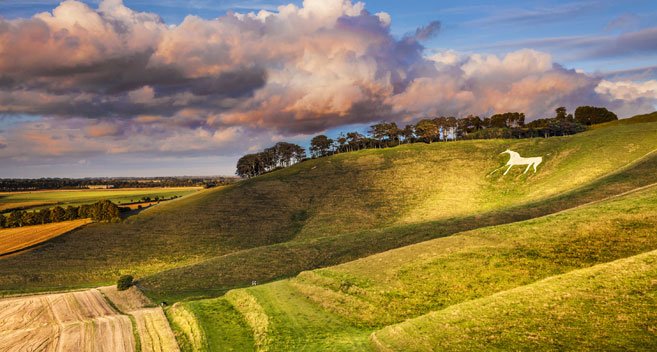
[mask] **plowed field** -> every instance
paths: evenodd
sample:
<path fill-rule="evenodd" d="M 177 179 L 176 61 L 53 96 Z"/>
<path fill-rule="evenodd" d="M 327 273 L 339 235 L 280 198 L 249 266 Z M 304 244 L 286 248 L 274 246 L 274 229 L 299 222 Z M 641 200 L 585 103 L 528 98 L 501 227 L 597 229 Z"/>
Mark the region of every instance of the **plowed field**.
<path fill-rule="evenodd" d="M 79 292 L 21 297 L 0 300 L 0 351 L 114 351 L 119 352 L 136 350 L 130 319 L 126 316 L 120 315 L 111 308 L 100 293 L 96 289 Z"/>

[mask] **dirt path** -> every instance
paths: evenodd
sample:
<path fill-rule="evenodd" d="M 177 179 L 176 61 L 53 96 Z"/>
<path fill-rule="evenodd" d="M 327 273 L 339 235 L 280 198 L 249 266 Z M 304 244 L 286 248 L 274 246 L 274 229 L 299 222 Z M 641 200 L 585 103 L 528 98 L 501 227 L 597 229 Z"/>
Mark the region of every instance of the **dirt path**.
<path fill-rule="evenodd" d="M 112 309 L 97 289 L 78 292 L 20 297 L 0 300 L 0 351 L 54 351 L 102 351 L 131 352 L 135 350 L 135 345 L 130 318 L 120 315 Z"/>

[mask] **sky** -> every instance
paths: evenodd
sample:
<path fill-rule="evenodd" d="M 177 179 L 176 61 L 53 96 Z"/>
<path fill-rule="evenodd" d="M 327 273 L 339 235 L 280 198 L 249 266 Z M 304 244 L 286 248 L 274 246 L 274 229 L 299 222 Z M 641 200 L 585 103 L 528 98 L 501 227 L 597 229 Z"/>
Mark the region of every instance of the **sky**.
<path fill-rule="evenodd" d="M 459 1 L 243 0 L 106 0 L 102 1 L 0 0 L 0 178 L 210 175 L 233 175 L 237 159 L 246 153 L 258 151 L 281 140 L 306 145 L 315 134 L 337 135 L 340 131 L 365 130 L 370 124 L 385 120 L 404 125 L 429 116 L 485 116 L 508 111 L 523 111 L 529 120 L 553 116 L 556 108 L 563 105 L 570 111 L 581 105 L 604 106 L 623 118 L 657 110 L 657 4 L 653 1 L 498 1 Z"/>

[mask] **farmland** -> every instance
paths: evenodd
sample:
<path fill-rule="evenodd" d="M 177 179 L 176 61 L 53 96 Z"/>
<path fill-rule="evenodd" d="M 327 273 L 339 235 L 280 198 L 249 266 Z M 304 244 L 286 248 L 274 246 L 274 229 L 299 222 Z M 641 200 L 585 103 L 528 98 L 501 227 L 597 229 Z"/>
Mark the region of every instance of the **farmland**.
<path fill-rule="evenodd" d="M 20 251 L 20 250 L 31 247 L 78 228 L 91 222 L 91 219 L 78 219 L 80 220 L 67 221 L 55 223 L 15 228 L 5 229 L 0 230 L 0 256 Z"/>
<path fill-rule="evenodd" d="M 136 351 L 130 319 L 126 316 L 120 315 L 113 310 L 97 289 L 79 292 L 12 298 L 0 300 L 0 351 L 81 351 L 85 350 L 104 351 Z"/>
<path fill-rule="evenodd" d="M 491 346 L 500 349 L 543 349 L 558 343 L 566 350 L 605 337 L 611 350 L 626 345 L 642 350 L 657 344 L 645 331 L 654 315 L 654 298 L 648 291 L 656 279 L 653 258 L 657 245 L 657 120 L 641 117 L 633 121 L 614 124 L 572 136 L 522 140 L 484 140 L 405 145 L 386 149 L 372 149 L 315 159 L 224 187 L 199 191 L 172 202 L 167 202 L 116 223 L 92 223 L 57 237 L 30 251 L 0 259 L 0 295 L 112 284 L 124 273 L 137 277 L 137 286 L 121 292 L 106 286 L 100 289 L 118 310 L 134 318 L 134 340 L 142 351 L 175 350 L 187 351 L 390 350 L 433 350 L 449 345 L 461 350 Z M 505 149 L 519 150 L 522 155 L 545 157 L 536 174 L 515 167 L 505 176 L 492 172 L 507 161 L 498 154 Z M 571 333 L 542 322 L 546 316 L 574 324 Z M 614 319 L 627 328 L 625 335 L 612 329 Z M 170 304 L 163 309 L 152 304 L 164 301 Z M 626 281 L 613 282 L 618 275 L 627 275 Z M 510 318 L 494 322 L 499 313 Z M 465 330 L 472 338 L 462 339 Z"/>
<path fill-rule="evenodd" d="M 146 196 L 154 200 L 156 196 L 163 199 L 168 199 L 176 196 L 179 197 L 198 191 L 199 187 L 190 187 L 188 188 L 149 188 L 143 189 L 137 188 L 133 189 L 81 190 L 64 190 L 42 191 L 20 192 L 4 192 L 0 193 L 0 213 L 15 208 L 27 208 L 36 210 L 50 207 L 57 205 L 64 207 L 69 205 L 76 206 L 84 204 L 91 204 L 101 200 L 109 200 L 117 204 L 140 202 L 138 201 Z"/>

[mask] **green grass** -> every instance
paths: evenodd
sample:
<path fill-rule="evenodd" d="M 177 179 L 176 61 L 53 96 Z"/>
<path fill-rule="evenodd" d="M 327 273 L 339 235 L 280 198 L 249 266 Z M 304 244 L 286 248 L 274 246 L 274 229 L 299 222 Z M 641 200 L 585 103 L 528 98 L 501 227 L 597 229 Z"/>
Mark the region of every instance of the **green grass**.
<path fill-rule="evenodd" d="M 292 288 L 287 280 L 267 284 L 231 292 L 223 298 L 191 302 L 187 305 L 197 304 L 204 308 L 193 311 L 202 323 L 202 317 L 208 311 L 230 312 L 224 315 L 218 315 L 204 327 L 221 324 L 221 328 L 206 329 L 209 351 L 220 351 L 227 350 L 223 341 L 233 341 L 235 335 L 243 336 L 245 316 L 247 323 L 246 327 L 251 335 L 250 344 L 233 344 L 234 350 L 249 351 L 254 349 L 254 334 L 257 342 L 257 350 L 280 351 L 353 351 L 366 349 L 368 337 L 373 330 L 355 327 L 343 319 L 319 308 L 302 297 Z M 232 304 L 236 306 L 240 314 L 235 316 Z M 247 342 L 243 337 L 239 342 Z"/>
<path fill-rule="evenodd" d="M 388 250 L 481 227 L 525 220 L 549 214 L 630 191 L 656 182 L 657 162 L 656 152 L 631 165 L 587 185 L 545 200 L 501 211 L 409 225 L 403 225 L 364 231 L 330 237 L 323 237 L 303 242 L 284 243 L 240 251 L 185 267 L 177 268 L 155 274 L 140 280 L 145 293 L 155 300 L 175 300 L 218 296 L 230 289 L 247 285 L 253 280 L 264 282 L 295 275 L 301 271 L 338 264 Z"/>
<path fill-rule="evenodd" d="M 198 189 L 142 189 L 120 190 L 100 190 L 53 191 L 49 192 L 43 191 L 28 193 L 10 193 L 0 194 L 0 210 L 3 207 L 18 207 L 22 204 L 50 204 L 47 206 L 36 206 L 30 209 L 37 210 L 43 208 L 49 208 L 56 204 L 65 207 L 69 205 L 76 206 L 84 204 L 91 204 L 101 200 L 109 200 L 117 204 L 124 203 L 138 202 L 142 197 L 149 197 L 152 199 L 156 197 L 167 199 L 176 196 L 184 196 L 192 193 L 198 191 Z"/>
<path fill-rule="evenodd" d="M 379 351 L 472 351 L 476 350 L 499 351 L 539 350 L 544 351 L 654 351 L 657 346 L 655 327 L 657 316 L 657 250 L 644 254 L 567 273 L 493 295 L 459 304 L 375 332 L 371 339 L 371 349 Z"/>
<path fill-rule="evenodd" d="M 540 279 L 657 249 L 657 185 L 650 188 L 615 199 L 549 216 L 512 224 L 483 228 L 382 253 L 337 266 L 303 273 L 291 281 L 296 288 L 316 304 L 361 326 L 381 327 L 436 310 L 531 283 Z"/>
<path fill-rule="evenodd" d="M 119 224 L 94 224 L 60 237 L 47 245 L 15 257 L 0 260 L 0 287 L 7 293 L 23 290 L 49 290 L 55 288 L 113 282 L 121 274 L 132 274 L 138 278 L 179 267 L 185 268 L 142 281 L 152 296 L 181 298 L 214 296 L 254 280 L 264 281 L 294 275 L 300 271 L 340 263 L 378 252 L 478 227 L 521 220 L 578 205 L 586 199 L 599 199 L 604 193 L 592 188 L 587 196 L 575 195 L 575 201 L 562 195 L 588 185 L 657 148 L 657 122 L 596 130 L 573 136 L 530 140 L 498 140 L 406 145 L 395 148 L 348 153 L 306 162 L 221 189 L 207 190 L 136 215 Z M 506 176 L 488 174 L 506 161 L 499 153 L 509 147 L 527 156 L 542 155 L 546 158 L 538 173 L 522 174 L 522 168 L 516 167 Z M 199 273 L 198 279 L 176 274 Z M 614 193 L 616 188 L 607 188 L 605 192 Z M 194 269 L 185 266 L 202 263 Z M 637 183 L 647 182 L 643 175 Z"/>
<path fill-rule="evenodd" d="M 253 337 L 250 329 L 243 317 L 226 299 L 221 298 L 208 301 L 200 301 L 186 302 L 185 307 L 196 316 L 199 326 L 203 329 L 203 334 L 208 351 L 253 351 Z"/>

